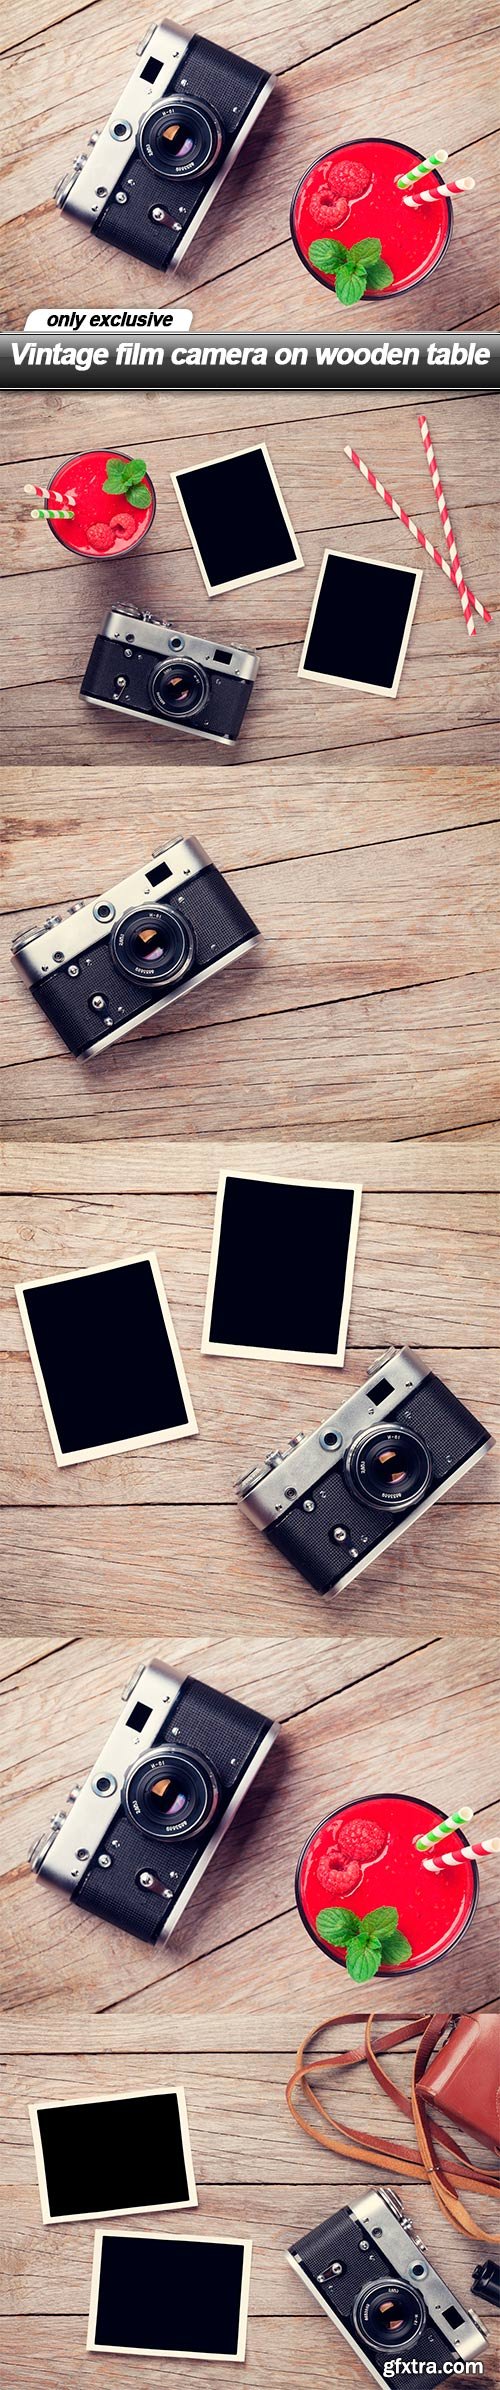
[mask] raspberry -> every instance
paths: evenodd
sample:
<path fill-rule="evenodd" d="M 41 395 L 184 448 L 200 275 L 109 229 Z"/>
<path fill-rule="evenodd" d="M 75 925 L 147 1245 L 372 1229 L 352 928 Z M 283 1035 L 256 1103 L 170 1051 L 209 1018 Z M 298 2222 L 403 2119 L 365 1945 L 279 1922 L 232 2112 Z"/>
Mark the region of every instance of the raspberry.
<path fill-rule="evenodd" d="M 114 546 L 115 535 L 110 525 L 99 522 L 88 528 L 88 543 L 99 553 L 107 552 Z"/>
<path fill-rule="evenodd" d="M 115 536 L 121 531 L 124 535 L 128 534 L 130 529 L 130 512 L 128 515 L 124 512 L 117 512 L 110 520 L 110 528 Z"/>
<path fill-rule="evenodd" d="M 336 231 L 348 216 L 348 202 L 341 197 L 335 198 L 329 185 L 324 183 L 313 192 L 310 201 L 310 214 L 326 233 Z"/>
<path fill-rule="evenodd" d="M 363 196 L 369 189 L 372 178 L 370 170 L 358 161 L 347 159 L 333 162 L 327 172 L 328 188 L 336 195 L 343 196 L 349 201 Z"/>
<path fill-rule="evenodd" d="M 361 1881 L 361 1870 L 355 1860 L 347 1863 L 338 1860 L 334 1846 L 320 1857 L 317 1867 L 318 1880 L 331 1896 L 339 1896 L 341 1903 L 347 1893 L 354 1893 Z"/>
<path fill-rule="evenodd" d="M 336 1840 L 336 1854 L 351 1860 L 356 1860 L 362 1863 L 369 1862 L 379 1857 L 384 1849 L 386 1838 L 383 1828 L 373 1820 L 359 1818 L 351 1820 L 347 1819 L 340 1824 Z"/>

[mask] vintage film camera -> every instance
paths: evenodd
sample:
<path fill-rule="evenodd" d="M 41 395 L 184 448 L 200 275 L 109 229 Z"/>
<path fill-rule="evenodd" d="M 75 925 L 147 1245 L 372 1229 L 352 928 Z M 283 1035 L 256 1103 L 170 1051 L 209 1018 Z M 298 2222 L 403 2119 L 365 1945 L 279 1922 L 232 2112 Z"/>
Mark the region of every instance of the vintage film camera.
<path fill-rule="evenodd" d="M 409 1350 L 390 1350 L 375 1366 L 364 1386 L 309 1436 L 295 1435 L 285 1452 L 275 1451 L 238 1481 L 237 1497 L 253 1523 L 319 1594 L 336 1589 L 348 1575 L 353 1578 L 374 1559 L 381 1545 L 392 1542 L 480 1459 L 492 1441 L 487 1431 L 433 1372 Z"/>
<path fill-rule="evenodd" d="M 183 632 L 132 605 L 116 607 L 108 613 L 102 633 L 96 638 L 79 692 L 89 703 L 225 744 L 233 744 L 239 735 L 258 671 L 258 660 L 255 654 L 220 640 L 216 641 Z"/>
<path fill-rule="evenodd" d="M 468 2364 L 486 2348 L 486 2337 L 476 2316 L 462 2306 L 428 2262 L 423 2244 L 416 2236 L 397 2193 L 383 2188 L 368 2191 L 353 2208 L 346 2206 L 296 2243 L 287 2258 L 376 2382 L 398 2379 L 398 2375 L 413 2373 L 434 2382 L 467 2371 Z"/>
<path fill-rule="evenodd" d="M 197 987 L 237 958 L 259 934 L 255 924 L 195 838 L 187 838 L 157 852 L 147 864 L 92 902 L 74 905 L 66 917 L 51 916 L 41 929 L 29 928 L 13 940 L 13 952 L 30 983 L 32 994 L 73 1055 L 91 1057 L 127 1033 L 140 1020 L 176 1001 L 187 987 Z"/>
<path fill-rule="evenodd" d="M 161 1662 L 142 1664 L 122 1696 L 124 1710 L 84 1784 L 70 1791 L 68 1812 L 59 1812 L 28 1854 L 33 1870 L 64 1890 L 76 1904 L 147 1942 L 168 1940 L 258 1773 L 279 1731 L 278 1724 L 238 1701 L 187 1675 L 182 1681 Z"/>
<path fill-rule="evenodd" d="M 88 149 L 75 159 L 72 169 L 57 183 L 54 195 L 60 205 L 102 239 L 162 270 L 180 264 L 270 94 L 274 77 L 239 55 L 163 20 L 149 29 L 137 53 L 138 62 L 104 129 L 90 134 Z"/>

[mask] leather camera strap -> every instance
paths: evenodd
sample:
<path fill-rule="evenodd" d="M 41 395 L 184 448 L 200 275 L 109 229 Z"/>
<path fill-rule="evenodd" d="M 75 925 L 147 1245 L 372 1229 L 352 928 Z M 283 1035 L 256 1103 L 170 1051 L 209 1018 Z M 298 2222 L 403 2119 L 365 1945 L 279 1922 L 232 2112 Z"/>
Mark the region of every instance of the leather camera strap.
<path fill-rule="evenodd" d="M 482 2174 L 468 2159 L 442 2125 L 430 2127 L 418 2083 L 446 2026 L 454 2020 L 445 2015 L 397 2019 L 381 2034 L 375 2050 L 373 2037 L 378 2013 L 361 2011 L 327 2018 L 305 2038 L 298 2051 L 295 2069 L 285 2092 L 290 2113 L 308 2136 L 335 2154 L 379 2168 L 414 2181 L 428 2181 L 445 2213 L 470 2237 L 491 2243 L 496 2236 L 474 2223 L 458 2194 L 462 2186 L 471 2194 L 498 2195 L 500 2184 L 498 2174 Z M 321 2099 L 318 2078 L 365 2062 L 401 2114 L 413 2121 L 418 2149 L 409 2151 L 408 2145 L 338 2123 Z M 420 2036 L 412 2076 L 411 2097 L 407 2097 L 391 2080 L 381 2062 L 381 2055 L 397 2049 L 416 2036 Z M 331 2028 L 353 2023 L 364 2025 L 364 2039 L 357 2047 L 313 2057 L 310 2053 L 320 2036 Z M 322 2122 L 315 2124 L 300 2113 L 295 2096 L 300 2090 Z M 436 2148 L 437 2142 L 453 2159 L 444 2172 Z"/>

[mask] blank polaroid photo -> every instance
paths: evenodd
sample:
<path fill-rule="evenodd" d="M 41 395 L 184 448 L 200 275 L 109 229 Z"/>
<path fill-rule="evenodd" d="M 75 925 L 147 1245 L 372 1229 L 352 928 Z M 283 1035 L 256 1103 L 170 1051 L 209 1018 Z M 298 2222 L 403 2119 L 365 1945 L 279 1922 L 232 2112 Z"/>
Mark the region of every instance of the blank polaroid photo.
<path fill-rule="evenodd" d="M 62 2102 L 43 2102 L 29 2108 L 43 2221 L 48 2224 L 198 2206 L 184 2089 L 178 2087 L 142 2092 L 131 2096 L 103 2095 Z"/>
<path fill-rule="evenodd" d="M 328 549 L 323 558 L 298 670 L 300 676 L 331 686 L 341 685 L 386 696 L 396 697 L 410 636 L 422 577 L 422 571 Z"/>
<path fill-rule="evenodd" d="M 87 2348 L 112 2353 L 241 2362 L 245 2359 L 252 2243 L 244 2240 L 102 2232 L 95 2235 Z"/>
<path fill-rule="evenodd" d="M 267 447 L 264 443 L 171 475 L 173 484 L 208 594 L 214 595 L 251 582 L 303 567 L 303 560 Z"/>
<path fill-rule="evenodd" d="M 324 1183 L 223 1171 L 219 1175 L 201 1352 L 342 1367 L 344 1360 L 362 1192 L 360 1184 Z"/>
<path fill-rule="evenodd" d="M 155 1252 L 140 1257 L 18 1285 L 15 1290 L 30 1355 L 56 1460 L 59 1467 L 197 1433 L 197 1424 Z"/>

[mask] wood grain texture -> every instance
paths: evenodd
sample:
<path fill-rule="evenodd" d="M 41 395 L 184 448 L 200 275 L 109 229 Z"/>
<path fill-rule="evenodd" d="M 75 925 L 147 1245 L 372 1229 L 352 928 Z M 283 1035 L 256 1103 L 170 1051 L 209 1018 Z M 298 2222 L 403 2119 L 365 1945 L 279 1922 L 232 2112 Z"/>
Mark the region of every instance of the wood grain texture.
<path fill-rule="evenodd" d="M 183 1135 L 303 1134 L 397 1138 L 479 1128 L 497 1117 L 498 950 L 495 628 L 481 625 L 471 653 L 455 593 L 427 559 L 410 649 L 397 703 L 308 687 L 296 677 L 301 640 L 325 540 L 410 562 L 409 540 L 342 455 L 347 430 L 435 533 L 428 476 L 409 395 L 369 394 L 353 410 L 348 394 L 240 393 L 222 396 L 218 417 L 210 393 L 180 409 L 172 393 L 87 397 L 41 396 L 34 430 L 30 395 L 6 399 L 4 607 L 5 859 L 2 935 L 6 958 L 12 933 L 48 907 L 58 913 L 79 893 L 101 889 L 163 839 L 190 828 L 231 878 L 262 929 L 261 945 L 228 974 L 131 1038 L 92 1069 L 71 1063 L 14 971 L 6 972 L 3 1113 L 9 1137 L 39 1139 L 57 1116 L 59 1136 L 81 1143 L 119 1132 L 131 1141 L 163 1133 L 166 1118 Z M 113 436 L 151 457 L 160 497 L 150 545 L 136 560 L 136 597 L 201 630 L 208 606 L 170 481 L 171 468 L 266 434 L 304 550 L 305 571 L 240 591 L 231 631 L 261 651 L 261 671 L 236 754 L 216 758 L 205 745 L 95 713 L 78 698 L 81 673 L 117 580 L 107 563 L 73 564 L 44 528 L 25 520 L 21 491 L 24 470 L 47 475 L 65 449 L 81 443 L 83 421 L 91 440 Z M 486 395 L 433 400 L 432 423 L 465 560 L 489 599 L 493 588 L 492 494 L 496 481 L 493 404 Z"/>
<path fill-rule="evenodd" d="M 497 722 L 494 625 L 480 625 L 477 640 L 467 642 L 457 595 L 427 557 L 398 701 L 303 683 L 296 672 L 324 547 L 339 539 L 342 546 L 395 563 L 420 561 L 403 527 L 374 496 L 343 454 L 347 436 L 435 539 L 438 525 L 414 410 L 395 396 L 390 406 L 373 393 L 369 416 L 344 394 L 323 393 L 320 417 L 310 392 L 293 392 L 294 408 L 265 412 L 255 393 L 225 395 L 221 427 L 210 429 L 201 392 L 195 428 L 173 392 L 113 396 L 113 444 L 146 450 L 159 497 L 149 542 L 133 561 L 133 599 L 199 633 L 211 617 L 221 633 L 257 649 L 262 665 L 237 749 L 219 764 L 219 785 L 232 805 L 236 799 L 235 773 L 250 766 L 321 755 L 330 807 L 341 775 L 337 756 L 356 750 L 359 781 L 371 747 L 388 742 L 402 779 L 402 740 L 421 738 L 422 764 L 450 760 L 447 737 Z M 6 760 L 30 765 L 35 735 L 39 762 L 51 766 L 56 744 L 59 763 L 109 764 L 125 775 L 145 759 L 169 772 L 207 769 L 206 745 L 151 725 L 119 721 L 84 704 L 78 690 L 94 637 L 117 594 L 117 564 L 73 560 L 42 523 L 33 526 L 23 495 L 18 451 L 21 393 L 4 399 L 4 453 L 9 459 L 11 407 L 15 461 L 0 474 L 6 529 L 3 582 L 4 620 L 1 669 Z M 267 441 L 303 553 L 304 570 L 208 601 L 170 480 L 171 470 L 246 444 L 254 415 Z M 486 604 L 496 605 L 496 577 L 491 498 L 497 484 L 494 398 L 481 393 L 444 398 L 434 392 L 428 406 L 464 566 Z M 63 413 L 58 394 L 38 394 L 36 475 L 45 480 L 61 460 L 61 432 L 75 422 L 75 399 Z M 90 445 L 106 438 L 110 417 L 109 395 L 80 392 L 78 446 L 87 421 Z M 25 463 L 32 479 L 34 426 L 31 396 L 25 393 Z"/>
<path fill-rule="evenodd" d="M 224 1360 L 199 1352 L 219 1166 L 256 1167 L 253 1141 L 187 1144 L 146 1137 L 129 1150 L 122 1140 L 46 1146 L 33 1142 L 7 1146 L 8 1178 L 3 1203 L 5 1292 L 0 1313 L 6 1400 L 3 1436 L 4 1625 L 13 1632 L 99 1630 L 110 1613 L 126 1631 L 203 1631 L 208 1609 L 212 1627 L 224 1629 L 229 1581 L 234 1624 L 266 1632 L 270 1622 L 313 1639 L 326 1621 L 338 1640 L 365 1626 L 385 1637 L 394 1633 L 394 1620 L 446 1630 L 450 1603 L 462 1632 L 470 1628 L 472 1583 L 477 1624 L 494 1633 L 498 1521 L 497 1448 L 353 1585 L 322 1606 L 239 1513 L 233 1483 L 262 1453 L 285 1443 L 301 1423 L 309 1429 L 362 1380 L 387 1345 L 412 1342 L 494 1433 L 498 1428 L 497 1323 L 494 1296 L 497 1167 L 494 1149 L 459 1146 L 440 1155 L 438 1146 L 394 1147 L 258 1143 L 258 1167 L 317 1177 L 361 1177 L 364 1187 L 346 1364 L 339 1374 L 296 1365 L 278 1373 L 272 1363 Z M 18 1279 L 150 1249 L 157 1251 L 198 1419 L 197 1439 L 56 1471 L 13 1290 Z"/>
<path fill-rule="evenodd" d="M 51 191 L 96 122 L 102 125 L 127 80 L 144 23 L 135 0 L 125 0 L 118 23 L 114 0 L 95 0 L 90 24 L 88 7 L 58 0 L 56 17 L 48 0 L 35 12 L 32 0 L 10 0 L 6 38 L 3 156 L 3 212 L 5 228 L 5 323 L 20 325 L 41 283 L 54 304 L 88 304 L 93 276 L 100 303 L 190 300 L 197 328 L 261 328 L 274 322 L 329 330 L 338 323 L 335 301 L 302 268 L 289 234 L 289 208 L 296 183 L 312 159 L 337 142 L 376 131 L 427 148 L 439 101 L 439 133 L 453 172 L 474 172 L 481 200 L 457 202 L 455 233 L 446 256 L 424 289 L 426 328 L 490 323 L 497 298 L 495 32 L 485 0 L 471 16 L 465 0 L 449 0 L 437 23 L 431 0 L 382 1 L 375 21 L 363 0 L 341 0 L 333 18 L 326 0 L 306 10 L 295 0 L 233 0 L 229 16 L 224 0 L 196 9 L 196 31 L 249 54 L 277 77 L 276 88 L 260 124 L 232 171 L 230 179 L 177 275 L 161 276 L 101 243 L 94 269 L 88 235 L 72 218 L 60 219 Z M 422 327 L 422 291 L 404 294 L 404 328 Z M 19 148 L 18 126 L 28 116 L 32 132 L 31 149 Z M 192 28 L 191 0 L 178 0 L 180 24 Z M 367 327 L 363 305 L 351 311 L 350 325 Z M 386 305 L 379 310 L 385 329 L 392 321 Z"/>
<path fill-rule="evenodd" d="M 152 2088 L 162 2079 L 185 2085 L 199 2200 L 198 2213 L 182 2218 L 182 2231 L 245 2232 L 254 2243 L 247 2366 L 251 2390 L 282 2390 L 283 2379 L 325 2390 L 337 2346 L 284 2261 L 287 2246 L 324 2214 L 359 2196 L 364 2184 L 347 2163 L 318 2149 L 295 2129 L 285 2109 L 284 2089 L 303 2030 L 326 2010 L 347 2020 L 332 2029 L 325 2046 L 344 2050 L 360 2036 L 353 2020 L 361 1995 L 321 1959 L 302 1930 L 293 1902 L 293 1865 L 304 1834 L 331 1799 L 347 1797 L 361 1781 L 373 1790 L 389 1766 L 394 1789 L 424 1789 L 447 1804 L 456 1794 L 458 1767 L 483 1830 L 499 1818 L 498 1787 L 491 1732 L 491 1649 L 477 1634 L 460 1646 L 455 1636 L 418 1645 L 394 1636 L 382 1659 L 376 1636 L 355 1637 L 334 1655 L 330 1641 L 205 1635 L 168 1642 L 168 1660 L 275 1712 L 284 1722 L 272 1759 L 180 1927 L 170 1955 L 145 1949 L 90 1919 L 22 1868 L 27 1839 L 63 1794 L 69 1777 L 88 1768 L 115 1712 L 118 1687 L 143 1654 L 139 1643 L 103 1636 L 45 1649 L 33 1640 L 4 1641 L 0 1657 L 0 1745 L 3 1872 L 0 1888 L 5 1954 L 0 2025 L 0 2231 L 6 2260 L 1 2298 L 6 2382 L 16 2390 L 30 2364 L 36 2316 L 36 2390 L 83 2390 L 85 2329 L 93 2236 L 91 2224 L 43 2230 L 28 2114 L 29 2102 Z M 497 1874 L 484 1865 L 478 1914 L 464 1945 L 432 1971 L 432 2002 L 445 2009 L 484 2005 L 494 1998 L 498 1905 Z M 433 2260 L 466 2305 L 477 2246 L 461 2241 L 422 2188 L 406 2192 L 404 2163 L 396 2183 Z M 374 2085 L 357 2072 L 335 2081 L 335 2111 L 356 2127 L 392 2131 L 389 2109 Z M 488 2316 L 487 2390 L 496 2380 L 496 2319 Z M 100 2390 L 113 2390 L 117 2360 L 94 2359 Z M 413 2011 L 425 2015 L 428 1977 L 414 1981 Z M 390 2063 L 395 2082 L 407 2086 L 410 2059 L 400 2054 Z M 346 2350 L 341 2381 L 354 2390 L 360 2371 Z M 394 1985 L 381 1984 L 376 1995 L 381 2011 L 394 2010 Z M 145 2390 L 157 2367 L 134 2365 L 136 2390 Z M 197 2367 L 182 2366 L 188 2390 L 195 2390 Z M 477 2219 L 490 2223 L 492 2211 L 477 2203 Z M 140 2229 L 155 2230 L 155 2218 L 143 2217 Z"/>
<path fill-rule="evenodd" d="M 188 1670 L 283 1720 L 275 1749 L 167 1947 L 153 1949 L 79 1911 L 46 1881 L 37 1883 L 24 1863 L 27 1847 L 62 1801 L 69 1782 L 82 1781 L 117 1715 L 121 1687 L 144 1656 L 144 1641 L 97 1636 L 43 1655 L 14 1682 L 6 1639 L 8 1699 L 2 1705 L 2 2013 L 72 2010 L 115 2017 L 122 2008 L 146 2021 L 162 2010 L 169 2026 L 212 2010 L 245 2016 L 256 2004 L 297 2042 L 309 2018 L 343 2010 L 354 2017 L 360 1992 L 313 1947 L 300 1922 L 293 1899 L 294 1866 L 307 1832 L 334 1802 L 381 1788 L 389 1779 L 394 1790 L 421 1791 L 446 1806 L 460 1798 L 471 1801 L 480 1830 L 494 1832 L 499 1810 L 498 1764 L 494 1746 L 494 1658 L 489 1637 L 438 1637 L 429 1624 L 427 1641 L 397 1629 L 383 1651 L 376 1636 L 354 1634 L 340 1651 L 324 1633 L 305 1647 L 302 1636 L 194 1635 L 156 1646 L 180 1674 Z M 468 1936 L 432 1970 L 432 2004 L 457 2008 L 495 1997 L 499 1873 L 493 1861 L 482 1869 L 479 1907 Z M 376 2005 L 395 2010 L 395 1983 L 379 1981 Z M 425 2008 L 426 1972 L 415 1986 Z"/>

